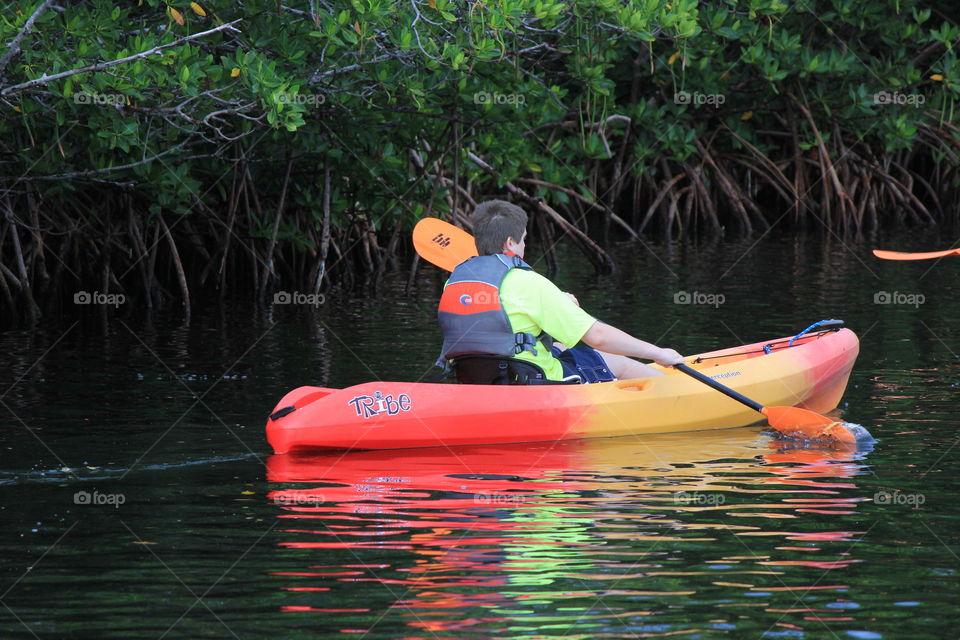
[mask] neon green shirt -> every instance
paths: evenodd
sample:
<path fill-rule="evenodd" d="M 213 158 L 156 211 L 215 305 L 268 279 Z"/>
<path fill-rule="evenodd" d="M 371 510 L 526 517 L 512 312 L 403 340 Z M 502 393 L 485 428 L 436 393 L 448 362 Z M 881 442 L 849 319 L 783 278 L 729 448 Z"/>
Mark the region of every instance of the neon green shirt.
<path fill-rule="evenodd" d="M 514 332 L 526 332 L 536 336 L 543 331 L 570 348 L 579 342 L 596 320 L 573 302 L 570 298 L 548 279 L 532 271 L 521 269 L 512 269 L 505 277 L 500 288 L 500 298 Z M 538 346 L 536 355 L 529 351 L 525 351 L 515 357 L 534 363 L 542 368 L 548 379 L 559 380 L 563 378 L 562 364 L 550 352 L 550 344 L 542 348 Z"/>

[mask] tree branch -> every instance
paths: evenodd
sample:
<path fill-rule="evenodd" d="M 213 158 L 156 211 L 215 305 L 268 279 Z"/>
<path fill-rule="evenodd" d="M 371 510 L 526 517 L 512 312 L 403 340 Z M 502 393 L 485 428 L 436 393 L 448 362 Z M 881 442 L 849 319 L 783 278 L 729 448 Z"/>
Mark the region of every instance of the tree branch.
<path fill-rule="evenodd" d="M 564 218 L 541 199 L 532 197 L 524 190 L 518 187 L 509 181 L 505 181 L 503 185 L 511 194 L 532 204 L 538 210 L 544 213 L 566 233 L 570 235 L 579 245 L 598 271 L 608 273 L 613 273 L 615 266 L 609 254 L 596 244 L 582 231 Z M 475 164 L 495 178 L 499 179 L 500 175 L 497 171 L 482 159 L 471 151 L 467 151 L 467 157 Z"/>
<path fill-rule="evenodd" d="M 94 169 L 70 172 L 56 175 L 34 176 L 27 178 L 23 176 L 16 178 L 14 182 L 42 180 L 60 180 L 94 176 L 107 173 L 128 169 L 149 163 L 164 156 L 177 152 L 191 141 L 187 140 L 174 147 L 168 149 L 153 156 L 131 163 L 98 169 Z"/>
<path fill-rule="evenodd" d="M 7 96 L 8 94 L 48 83 L 81 73 L 100 71 L 107 68 L 156 54 L 168 48 L 174 47 L 189 41 L 204 37 L 216 32 L 228 29 L 237 30 L 232 27 L 243 20 L 241 18 L 206 31 L 184 37 L 167 44 L 157 46 L 151 49 L 116 60 L 99 63 L 50 75 L 45 74 L 39 78 L 5 88 L 0 91 L 0 97 Z"/>
<path fill-rule="evenodd" d="M 45 0 L 34 12 L 26 22 L 21 30 L 18 34 L 9 44 L 10 50 L 0 60 L 0 74 L 2 74 L 6 66 L 9 62 L 20 50 L 20 46 L 23 39 L 31 30 L 35 21 L 40 15 L 44 11 L 52 4 L 53 0 Z"/>

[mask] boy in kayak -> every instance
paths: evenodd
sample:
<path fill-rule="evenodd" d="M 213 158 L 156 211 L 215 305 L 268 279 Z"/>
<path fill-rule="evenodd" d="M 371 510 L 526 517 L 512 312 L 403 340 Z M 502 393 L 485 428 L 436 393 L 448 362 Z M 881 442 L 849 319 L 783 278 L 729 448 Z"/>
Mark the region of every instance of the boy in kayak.
<path fill-rule="evenodd" d="M 661 371 L 631 359 L 635 357 L 652 360 L 664 366 L 682 363 L 683 359 L 678 352 L 640 340 L 612 326 L 597 320 L 580 308 L 574 296 L 564 293 L 548 279 L 536 273 L 524 261 L 527 215 L 523 209 L 506 201 L 494 200 L 479 204 L 473 213 L 474 234 L 479 255 L 462 263 L 455 268 L 442 294 L 438 314 L 444 341 L 441 359 L 455 361 L 461 381 L 488 382 L 484 380 L 465 380 L 460 370 L 461 363 L 480 362 L 489 372 L 491 355 L 502 373 L 511 366 L 510 382 L 517 383 L 518 376 L 512 373 L 512 366 L 518 361 L 535 366 L 543 375 L 519 376 L 520 382 L 534 383 L 539 380 L 596 382 L 662 375 Z"/>

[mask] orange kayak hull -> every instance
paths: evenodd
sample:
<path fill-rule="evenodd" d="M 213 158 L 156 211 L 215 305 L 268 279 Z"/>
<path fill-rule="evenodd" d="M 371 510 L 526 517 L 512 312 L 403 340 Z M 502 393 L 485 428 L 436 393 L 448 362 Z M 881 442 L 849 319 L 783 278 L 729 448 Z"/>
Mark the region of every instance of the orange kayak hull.
<path fill-rule="evenodd" d="M 693 379 L 669 368 L 663 376 L 585 385 L 510 386 L 383 382 L 371 382 L 340 389 L 301 386 L 281 398 L 266 425 L 267 440 L 277 454 L 302 449 L 382 449 L 517 443 L 734 428 L 762 422 L 763 416 Z M 856 336 L 849 328 L 804 336 L 787 348 L 789 337 L 706 353 L 693 358 L 690 365 L 763 405 L 797 406 L 821 413 L 834 409 L 842 396 L 860 347 Z M 774 345 L 770 354 L 763 350 L 767 345 Z"/>

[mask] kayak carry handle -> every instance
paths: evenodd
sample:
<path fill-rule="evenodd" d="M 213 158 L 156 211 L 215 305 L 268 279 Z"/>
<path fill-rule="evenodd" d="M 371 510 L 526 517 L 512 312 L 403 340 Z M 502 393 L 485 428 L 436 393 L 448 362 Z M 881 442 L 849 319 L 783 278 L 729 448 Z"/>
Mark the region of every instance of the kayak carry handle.
<path fill-rule="evenodd" d="M 794 342 L 815 328 L 819 327 L 821 331 L 827 331 L 832 330 L 837 331 L 845 326 L 844 321 L 839 319 L 824 319 L 811 325 L 792 338 L 788 343 L 788 347 L 792 347 Z"/>
<path fill-rule="evenodd" d="M 294 405 L 288 405 L 270 414 L 269 419 L 274 421 L 279 419 L 291 413 L 297 409 Z"/>

